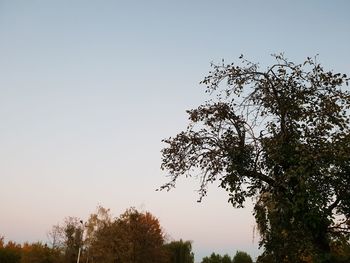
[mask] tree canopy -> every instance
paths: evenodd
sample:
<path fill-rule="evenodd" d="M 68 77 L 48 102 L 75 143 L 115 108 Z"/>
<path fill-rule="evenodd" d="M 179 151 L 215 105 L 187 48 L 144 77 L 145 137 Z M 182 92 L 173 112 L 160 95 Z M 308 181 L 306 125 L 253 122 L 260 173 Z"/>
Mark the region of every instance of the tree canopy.
<path fill-rule="evenodd" d="M 163 248 L 165 240 L 163 231 L 159 223 L 158 219 L 148 212 L 140 212 L 133 208 L 128 209 L 118 217 L 114 219 L 109 215 L 109 210 L 100 207 L 97 213 L 91 215 L 87 223 L 86 253 L 91 260 L 98 262 L 136 262 L 156 262 L 165 262 L 166 254 Z"/>
<path fill-rule="evenodd" d="M 19 244 L 12 241 L 4 242 L 5 238 L 0 235 L 0 263 L 51 263 L 88 262 L 111 263 L 118 262 L 123 263 L 136 263 L 140 262 L 145 263 L 194 263 L 194 254 L 192 251 L 192 242 L 180 240 L 166 243 L 165 234 L 157 218 L 149 212 L 141 212 L 132 207 L 128 209 L 118 217 L 113 217 L 109 209 L 98 205 L 97 211 L 91 214 L 86 222 L 76 217 L 67 217 L 62 224 L 54 225 L 48 235 L 51 244 L 49 246 L 40 242 Z"/>
<path fill-rule="evenodd" d="M 22 245 L 9 240 L 5 245 L 4 238 L 0 236 L 0 262 L 3 263 L 60 263 L 67 262 L 63 258 L 59 250 L 55 248 L 51 248 L 46 245 L 39 242 L 31 243 L 25 243 Z"/>
<path fill-rule="evenodd" d="M 253 263 L 253 261 L 249 254 L 248 254 L 245 252 L 241 251 L 237 251 L 235 255 L 232 260 L 232 263 Z"/>
<path fill-rule="evenodd" d="M 213 70 L 201 81 L 213 98 L 195 109 L 187 111 L 190 122 L 187 129 L 173 137 L 163 140 L 167 145 L 162 151 L 162 168 L 169 173 L 170 181 L 161 188 L 170 189 L 175 186 L 177 179 L 181 176 L 200 175 L 200 199 L 207 194 L 208 183 L 218 180 L 220 184 L 229 194 L 229 201 L 235 207 L 243 207 L 246 198 L 251 198 L 255 201 L 254 214 L 261 237 L 260 245 L 265 248 L 264 255 L 274 262 L 332 262 L 331 244 L 340 240 L 349 243 L 350 221 L 350 131 L 349 119 L 350 97 L 347 87 L 349 78 L 345 74 L 335 73 L 322 67 L 315 58 L 307 58 L 303 63 L 297 64 L 290 61 L 282 55 L 274 55 L 275 63 L 264 70 L 260 69 L 259 65 L 246 60 L 241 55 L 239 66 L 233 63 L 229 64 L 213 65 Z"/>
<path fill-rule="evenodd" d="M 223 256 L 220 255 L 213 252 L 209 257 L 204 257 L 201 262 L 202 263 L 231 263 L 232 261 L 230 256 L 226 254 Z"/>
<path fill-rule="evenodd" d="M 194 254 L 192 251 L 192 243 L 189 241 L 184 241 L 181 239 L 178 241 L 173 241 L 169 243 L 164 245 L 165 251 L 167 252 L 168 260 L 169 263 L 193 263 L 194 261 Z"/>

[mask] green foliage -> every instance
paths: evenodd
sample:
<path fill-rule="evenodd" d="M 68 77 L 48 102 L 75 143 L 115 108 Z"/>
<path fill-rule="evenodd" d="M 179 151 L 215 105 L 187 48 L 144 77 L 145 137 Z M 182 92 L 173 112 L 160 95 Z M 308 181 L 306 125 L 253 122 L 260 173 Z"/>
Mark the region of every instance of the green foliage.
<path fill-rule="evenodd" d="M 223 256 L 222 256 L 219 254 L 213 253 L 208 257 L 204 257 L 201 262 L 202 263 L 253 263 L 252 259 L 251 258 L 246 252 L 238 251 L 232 259 L 231 258 L 230 256 L 226 254 Z"/>
<path fill-rule="evenodd" d="M 204 257 L 201 262 L 202 263 L 231 263 L 232 261 L 229 255 L 225 254 L 226 255 L 222 256 L 219 254 L 213 253 L 208 257 Z"/>
<path fill-rule="evenodd" d="M 229 194 L 229 200 L 234 207 L 243 207 L 246 198 L 255 198 L 254 214 L 261 237 L 260 245 L 266 248 L 261 258 L 269 258 L 273 262 L 331 262 L 331 242 L 340 238 L 349 241 L 350 225 L 350 94 L 345 88 L 349 80 L 346 75 L 325 70 L 315 60 L 308 58 L 304 63 L 296 64 L 287 60 L 281 55 L 275 55 L 276 63 L 260 72 L 258 64 L 252 63 L 241 57 L 241 65 L 229 64 L 213 65 L 213 70 L 202 82 L 214 98 L 195 109 L 188 111 L 190 123 L 186 130 L 171 138 L 164 140 L 167 145 L 162 151 L 162 168 L 170 173 L 171 181 L 160 188 L 167 189 L 174 187 L 178 177 L 200 172 L 200 199 L 206 195 L 208 183 L 219 180 L 220 184 Z"/>
<path fill-rule="evenodd" d="M 168 263 L 193 263 L 194 261 L 194 254 L 192 251 L 192 245 L 190 241 L 185 241 L 179 240 L 181 241 L 173 241 L 169 243 L 164 245 L 164 247 L 168 255 L 169 259 Z"/>
<path fill-rule="evenodd" d="M 204 257 L 201 262 L 202 263 L 222 263 L 222 256 L 213 252 L 209 257 Z"/>
<path fill-rule="evenodd" d="M 253 263 L 253 261 L 249 254 L 248 254 L 245 252 L 241 251 L 237 251 L 235 255 L 232 260 L 232 263 Z"/>
<path fill-rule="evenodd" d="M 226 254 L 222 257 L 221 262 L 224 263 L 231 263 L 232 261 L 230 256 Z"/>

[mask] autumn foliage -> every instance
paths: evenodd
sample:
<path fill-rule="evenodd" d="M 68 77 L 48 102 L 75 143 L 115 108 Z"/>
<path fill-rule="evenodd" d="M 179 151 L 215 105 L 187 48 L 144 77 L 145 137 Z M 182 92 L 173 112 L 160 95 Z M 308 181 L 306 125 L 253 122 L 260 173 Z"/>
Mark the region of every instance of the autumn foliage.
<path fill-rule="evenodd" d="M 193 253 L 190 241 L 174 241 L 166 243 L 165 234 L 158 219 L 149 212 L 141 212 L 132 207 L 128 209 L 118 217 L 112 217 L 110 210 L 100 206 L 95 213 L 91 214 L 86 222 L 75 217 L 67 217 L 62 224 L 54 225 L 49 233 L 50 241 L 49 245 L 40 242 L 19 244 L 11 241 L 5 243 L 4 238 L 0 236 L 0 263 L 76 263 L 79 257 L 79 262 L 115 263 L 115 262 L 126 263 L 193 263 Z"/>

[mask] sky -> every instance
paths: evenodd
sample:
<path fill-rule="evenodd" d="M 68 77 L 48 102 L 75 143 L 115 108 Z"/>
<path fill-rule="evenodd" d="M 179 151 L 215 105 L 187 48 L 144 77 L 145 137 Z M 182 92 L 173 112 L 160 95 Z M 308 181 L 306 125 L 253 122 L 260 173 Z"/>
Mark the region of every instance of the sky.
<path fill-rule="evenodd" d="M 116 217 L 131 206 L 155 215 L 170 238 L 192 240 L 197 262 L 212 252 L 234 255 L 237 250 L 243 250 L 255 257 L 259 254 L 251 201 L 242 209 L 235 209 L 227 203 L 228 195 L 214 183 L 209 188 L 208 196 L 201 203 L 197 203 L 199 183 L 195 178 L 180 179 L 176 188 L 169 192 L 154 191 L 168 180 L 166 171 L 161 171 L 161 150 L 165 145 L 160 140 L 175 135 L 187 126 L 186 110 L 196 107 L 209 98 L 199 83 L 210 70 L 210 62 L 236 62 L 240 54 L 265 66 L 273 62 L 270 54 L 283 52 L 292 61 L 301 62 L 308 56 L 319 54 L 318 59 L 325 68 L 350 74 L 350 30 L 349 1 L 288 0 L 244 1 L 190 1 L 134 1 L 0 0 L 0 222 L 0 232 L 6 239 L 21 242 L 47 241 L 47 234 L 53 225 L 63 222 L 65 217 L 73 216 L 86 220 L 99 204 L 109 209 Z"/>

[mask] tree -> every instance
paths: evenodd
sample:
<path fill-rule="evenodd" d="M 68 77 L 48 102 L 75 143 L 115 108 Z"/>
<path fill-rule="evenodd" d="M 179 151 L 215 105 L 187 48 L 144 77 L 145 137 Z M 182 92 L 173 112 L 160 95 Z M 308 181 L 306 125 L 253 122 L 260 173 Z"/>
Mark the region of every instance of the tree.
<path fill-rule="evenodd" d="M 110 231 L 115 229 L 112 228 L 112 216 L 109 209 L 99 206 L 98 205 L 96 213 L 91 214 L 86 224 L 86 236 L 84 241 L 86 248 L 85 255 L 87 262 L 89 259 L 89 257 L 108 258 L 113 258 L 113 253 L 106 253 L 112 251 L 106 249 L 104 246 L 113 240 L 114 231 Z M 117 244 L 114 245 L 117 246 Z"/>
<path fill-rule="evenodd" d="M 63 224 L 54 225 L 51 230 L 48 234 L 53 250 L 57 250 L 59 254 L 62 251 L 63 261 L 67 263 L 75 263 L 77 260 L 79 248 L 81 248 L 83 244 L 83 233 L 84 227 L 81 220 L 76 217 L 69 217 L 65 219 Z"/>
<path fill-rule="evenodd" d="M 164 245 L 164 247 L 168 253 L 169 259 L 168 263 L 193 263 L 194 261 L 194 254 L 192 251 L 192 245 L 190 241 L 185 241 L 181 240 L 179 241 L 173 241 L 169 243 Z"/>
<path fill-rule="evenodd" d="M 24 243 L 22 247 L 22 254 L 21 263 L 56 263 L 61 262 L 60 253 L 60 251 L 54 248 L 51 248 L 39 242 L 35 242 L 37 243 L 28 244 L 30 243 Z"/>
<path fill-rule="evenodd" d="M 162 151 L 162 169 L 169 171 L 171 180 L 160 189 L 169 189 L 174 187 L 178 178 L 183 175 L 200 174 L 200 200 L 207 194 L 208 183 L 219 180 L 220 184 L 229 194 L 229 201 L 235 207 L 243 207 L 246 198 L 255 198 L 254 214 L 261 237 L 260 245 L 265 248 L 264 255 L 276 262 L 306 262 L 309 257 L 314 262 L 331 262 L 331 252 L 330 245 L 332 241 L 343 238 L 349 242 L 350 224 L 350 135 L 349 120 L 350 94 L 344 88 L 349 79 L 346 75 L 325 70 L 315 59 L 307 58 L 303 64 L 295 64 L 289 61 L 282 55 L 274 55 L 277 62 L 262 72 L 257 64 L 247 61 L 241 56 L 241 65 L 229 64 L 213 65 L 213 69 L 201 83 L 206 85 L 206 91 L 215 97 L 197 108 L 188 111 L 190 123 L 186 130 L 173 137 L 163 140 L 167 145 Z"/>
<path fill-rule="evenodd" d="M 64 236 L 62 233 L 64 232 L 62 228 L 59 224 L 52 226 L 51 230 L 49 231 L 48 231 L 47 235 L 49 242 L 50 246 L 54 249 L 61 249 L 63 245 L 64 240 Z"/>
<path fill-rule="evenodd" d="M 127 251 L 129 251 L 129 260 L 124 262 L 141 262 L 145 263 L 150 262 L 163 262 L 164 258 L 163 243 L 164 245 L 164 235 L 159 223 L 159 220 L 150 213 L 149 212 L 141 213 L 134 208 L 130 208 L 123 214 L 119 218 L 116 222 L 117 226 L 125 233 L 124 236 L 128 244 Z"/>
<path fill-rule="evenodd" d="M 133 208 L 130 208 L 117 218 L 113 220 L 107 219 L 98 221 L 97 227 L 90 236 L 89 255 L 94 262 L 109 263 L 117 262 L 128 263 L 132 262 L 136 263 L 141 262 L 145 263 L 152 262 L 156 263 L 165 261 L 166 255 L 164 247 L 164 235 L 159 223 L 158 219 L 148 212 L 142 213 Z M 96 218 L 94 215 L 90 218 Z"/>
<path fill-rule="evenodd" d="M 0 236 L 0 262 L 3 263 L 20 263 L 21 261 L 21 245 L 11 241 L 7 242 L 7 244 L 5 244 L 3 236 Z"/>
<path fill-rule="evenodd" d="M 14 251 L 8 249 L 2 248 L 0 248 L 0 262 L 3 263 L 20 263 L 21 255 L 19 254 Z"/>
<path fill-rule="evenodd" d="M 226 254 L 223 256 L 220 255 L 213 252 L 209 257 L 204 257 L 201 262 L 202 263 L 230 263 L 232 262 L 230 256 Z"/>
<path fill-rule="evenodd" d="M 249 254 L 248 254 L 245 252 L 241 251 L 237 251 L 235 255 L 232 260 L 232 263 L 253 263 L 253 261 Z"/>
<path fill-rule="evenodd" d="M 204 257 L 201 262 L 202 263 L 221 263 L 221 259 L 222 259 L 221 255 L 217 254 L 213 252 L 209 257 Z"/>
<path fill-rule="evenodd" d="M 231 257 L 229 255 L 225 254 L 222 258 L 221 262 L 224 263 L 232 263 Z"/>

